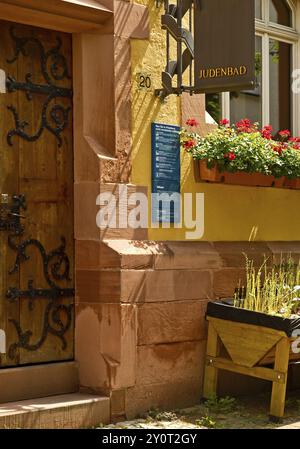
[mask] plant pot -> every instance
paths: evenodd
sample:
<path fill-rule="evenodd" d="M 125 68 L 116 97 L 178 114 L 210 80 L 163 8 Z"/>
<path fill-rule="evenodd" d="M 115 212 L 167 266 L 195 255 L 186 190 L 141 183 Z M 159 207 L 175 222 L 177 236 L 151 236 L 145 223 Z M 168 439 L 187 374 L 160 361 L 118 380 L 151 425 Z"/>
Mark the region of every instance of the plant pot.
<path fill-rule="evenodd" d="M 291 350 L 294 339 L 292 335 L 295 329 L 300 329 L 300 319 L 287 319 L 233 307 L 233 301 L 225 301 L 209 302 L 207 312 L 207 319 L 209 323 L 206 364 L 203 393 L 205 399 L 217 394 L 217 375 L 219 369 L 267 380 L 273 383 L 270 413 L 271 417 L 278 421 L 283 417 L 288 370 L 288 365 L 291 360 L 300 360 L 300 355 Z"/>
<path fill-rule="evenodd" d="M 296 178 L 294 179 L 286 179 L 284 186 L 287 188 L 299 190 L 300 188 L 300 178 Z"/>
<path fill-rule="evenodd" d="M 251 186 L 270 187 L 275 183 L 275 178 L 272 176 L 259 173 L 234 172 L 236 173 L 224 172 L 225 178 L 224 182 L 228 184 L 236 185 Z"/>
<path fill-rule="evenodd" d="M 202 181 L 215 182 L 221 182 L 221 175 L 216 165 L 212 168 L 208 168 L 207 165 L 206 160 L 200 160 L 199 163 L 200 178 Z"/>

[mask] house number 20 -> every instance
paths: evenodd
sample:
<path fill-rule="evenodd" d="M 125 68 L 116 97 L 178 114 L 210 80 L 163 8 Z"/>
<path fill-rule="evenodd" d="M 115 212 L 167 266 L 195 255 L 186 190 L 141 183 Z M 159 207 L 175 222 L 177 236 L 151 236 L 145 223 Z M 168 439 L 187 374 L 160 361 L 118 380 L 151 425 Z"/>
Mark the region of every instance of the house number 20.
<path fill-rule="evenodd" d="M 152 85 L 151 74 L 143 73 L 138 73 L 137 77 L 138 85 L 138 89 L 141 90 L 145 90 L 149 91 L 150 90 Z"/>

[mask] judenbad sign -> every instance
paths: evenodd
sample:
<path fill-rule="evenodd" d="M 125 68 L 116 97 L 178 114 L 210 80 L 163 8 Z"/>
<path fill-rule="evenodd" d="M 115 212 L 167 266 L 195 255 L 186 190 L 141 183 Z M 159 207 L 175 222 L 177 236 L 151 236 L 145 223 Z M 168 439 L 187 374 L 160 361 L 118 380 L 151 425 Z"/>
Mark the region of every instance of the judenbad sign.
<path fill-rule="evenodd" d="M 214 92 L 253 89 L 255 85 L 255 14 L 254 0 L 200 0 L 195 8 L 195 28 L 194 32 L 195 48 L 195 91 L 200 92 Z"/>

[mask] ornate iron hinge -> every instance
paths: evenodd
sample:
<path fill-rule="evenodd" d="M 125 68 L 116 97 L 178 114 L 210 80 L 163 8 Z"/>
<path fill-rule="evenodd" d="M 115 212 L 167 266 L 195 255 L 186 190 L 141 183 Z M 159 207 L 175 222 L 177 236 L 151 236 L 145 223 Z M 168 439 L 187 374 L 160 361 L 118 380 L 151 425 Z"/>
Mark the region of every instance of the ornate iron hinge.
<path fill-rule="evenodd" d="M 19 272 L 21 263 L 28 261 L 30 258 L 26 252 L 27 248 L 34 247 L 38 250 L 43 261 L 43 270 L 45 279 L 50 289 L 43 289 L 34 287 L 34 280 L 29 280 L 28 285 L 28 289 L 23 290 L 13 287 L 9 288 L 7 292 L 7 299 L 11 302 L 15 302 L 21 299 L 28 299 L 28 306 L 30 311 L 34 311 L 34 302 L 37 300 L 44 300 L 48 301 L 44 312 L 42 333 L 38 341 L 34 343 L 30 342 L 33 332 L 29 330 L 23 330 L 19 321 L 14 319 L 10 319 L 16 330 L 18 337 L 18 341 L 10 346 L 8 352 L 9 359 L 15 359 L 17 355 L 17 349 L 21 348 L 31 351 L 36 351 L 42 346 L 50 333 L 61 340 L 63 350 L 67 349 L 67 342 L 64 336 L 71 326 L 73 314 L 73 303 L 67 305 L 62 303 L 61 299 L 74 297 L 75 292 L 73 288 L 61 288 L 56 281 L 70 281 L 70 264 L 69 259 L 65 251 L 66 247 L 66 242 L 64 237 L 61 238 L 61 245 L 56 249 L 47 254 L 43 246 L 38 240 L 32 239 L 25 240 L 19 244 L 15 243 L 15 236 L 9 236 L 8 242 L 10 248 L 17 252 L 15 264 L 9 272 L 11 274 Z"/>
<path fill-rule="evenodd" d="M 10 76 L 7 77 L 6 84 L 8 92 L 25 91 L 28 101 L 32 100 L 34 94 L 41 94 L 47 97 L 43 105 L 41 115 L 40 126 L 36 133 L 31 135 L 26 132 L 26 128 L 30 125 L 27 121 L 21 121 L 19 115 L 15 106 L 9 104 L 8 108 L 13 114 L 15 122 L 15 128 L 9 131 L 7 135 L 8 145 L 13 146 L 13 137 L 18 136 L 23 139 L 32 142 L 37 141 L 45 129 L 46 129 L 56 137 L 59 146 L 63 145 L 61 134 L 68 125 L 69 114 L 71 107 L 65 107 L 59 104 L 49 105 L 52 101 L 58 98 L 67 98 L 72 100 L 73 94 L 72 89 L 61 87 L 52 82 L 72 78 L 69 74 L 67 61 L 63 54 L 60 52 L 62 44 L 60 37 L 57 37 L 57 45 L 47 51 L 39 40 L 33 37 L 18 37 L 15 33 L 14 27 L 11 27 L 10 33 L 12 38 L 15 43 L 15 55 L 10 59 L 6 61 L 11 64 L 18 60 L 20 53 L 24 56 L 28 56 L 26 49 L 28 44 L 33 44 L 37 46 L 40 52 L 40 56 L 41 72 L 46 83 L 45 85 L 32 82 L 32 74 L 28 73 L 25 78 L 25 82 L 19 82 Z M 53 63 L 50 66 L 50 73 L 48 70 L 49 61 Z"/>

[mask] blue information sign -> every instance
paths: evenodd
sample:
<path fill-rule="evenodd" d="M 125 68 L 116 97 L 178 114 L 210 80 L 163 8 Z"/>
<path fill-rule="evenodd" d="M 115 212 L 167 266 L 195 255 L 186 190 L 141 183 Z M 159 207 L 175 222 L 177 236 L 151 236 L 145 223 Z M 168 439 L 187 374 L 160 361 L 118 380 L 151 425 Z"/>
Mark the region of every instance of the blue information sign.
<path fill-rule="evenodd" d="M 164 223 L 179 223 L 181 214 L 180 187 L 180 137 L 179 135 L 180 127 L 176 126 L 156 123 L 152 123 L 152 195 L 152 223 Z"/>

